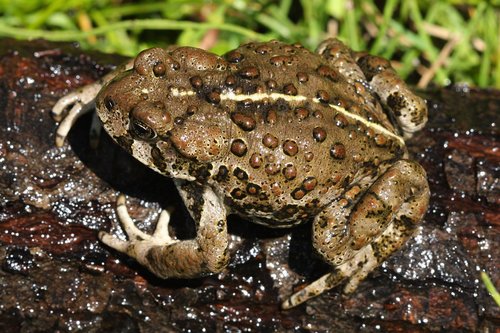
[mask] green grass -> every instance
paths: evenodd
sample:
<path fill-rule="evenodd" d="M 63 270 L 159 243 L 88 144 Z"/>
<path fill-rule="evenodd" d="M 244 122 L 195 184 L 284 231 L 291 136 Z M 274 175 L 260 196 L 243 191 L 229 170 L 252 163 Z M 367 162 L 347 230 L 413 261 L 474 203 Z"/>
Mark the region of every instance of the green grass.
<path fill-rule="evenodd" d="M 481 278 L 484 284 L 486 289 L 490 294 L 493 299 L 498 306 L 500 307 L 500 295 L 498 291 L 496 289 L 489 277 L 485 272 L 481 272 Z"/>
<path fill-rule="evenodd" d="M 43 38 L 54 41 L 78 41 L 84 48 L 131 56 L 148 47 L 173 44 L 203 47 L 220 54 L 247 41 L 277 39 L 289 42 L 299 42 L 312 49 L 323 39 L 330 36 L 337 36 L 356 50 L 364 50 L 391 59 L 398 72 L 410 81 L 424 87 L 431 83 L 442 85 L 453 83 L 465 83 L 476 86 L 500 88 L 500 36 L 500 0 L 484 1 L 469 1 L 459 5 L 452 1 L 387 0 L 383 7 L 378 7 L 374 1 L 321 0 L 266 0 L 254 1 L 234 0 L 198 1 L 172 0 L 157 1 L 91 0 L 0 0 L 0 36 L 22 39 Z"/>

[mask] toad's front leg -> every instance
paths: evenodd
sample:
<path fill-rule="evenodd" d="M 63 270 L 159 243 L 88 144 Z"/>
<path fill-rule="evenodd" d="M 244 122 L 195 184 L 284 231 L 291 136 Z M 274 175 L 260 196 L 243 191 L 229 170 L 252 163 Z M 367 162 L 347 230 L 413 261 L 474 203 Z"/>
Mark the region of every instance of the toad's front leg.
<path fill-rule="evenodd" d="M 354 291 L 358 285 L 367 275 L 392 254 L 405 244 L 406 240 L 413 235 L 427 209 L 430 194 L 425 172 L 419 164 L 408 160 L 399 160 L 379 177 L 354 204 L 349 204 L 345 198 L 340 198 L 335 201 L 316 217 L 314 222 L 313 237 L 314 246 L 327 261 L 334 266 L 333 272 L 325 275 L 290 297 L 282 306 L 288 308 L 295 306 L 336 286 L 346 280 L 348 281 L 343 290 L 348 293 Z"/>
<path fill-rule="evenodd" d="M 56 146 L 61 147 L 64 143 L 69 132 L 78 118 L 91 111 L 95 108 L 95 98 L 104 85 L 106 84 L 119 74 L 133 67 L 133 60 L 130 60 L 120 66 L 97 81 L 73 91 L 59 99 L 52 109 L 52 115 L 55 120 L 60 122 L 56 132 Z M 94 120 L 92 126 L 92 131 L 99 131 L 100 126 Z"/>
<path fill-rule="evenodd" d="M 210 187 L 189 186 L 197 198 L 195 207 L 187 207 L 191 209 L 196 208 L 196 212 L 192 214 L 197 224 L 197 235 L 195 239 L 189 240 L 178 240 L 170 237 L 168 231 L 169 217 L 165 211 L 161 215 L 154 233 L 149 235 L 137 229 L 126 211 L 124 198 L 122 196 L 118 201 L 118 215 L 128 237 L 129 241 L 123 241 L 105 232 L 100 232 L 99 237 L 103 243 L 134 258 L 156 275 L 162 278 L 187 278 L 198 277 L 208 273 L 216 273 L 222 271 L 228 264 L 228 240 L 226 222 L 226 211 L 224 205 Z"/>

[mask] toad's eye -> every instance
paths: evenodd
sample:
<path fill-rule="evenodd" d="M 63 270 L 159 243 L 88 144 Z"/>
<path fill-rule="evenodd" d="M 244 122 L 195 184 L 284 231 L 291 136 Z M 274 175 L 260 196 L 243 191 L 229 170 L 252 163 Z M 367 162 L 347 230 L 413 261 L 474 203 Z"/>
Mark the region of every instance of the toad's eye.
<path fill-rule="evenodd" d="M 153 129 L 142 122 L 136 119 L 131 119 L 130 125 L 130 129 L 133 136 L 139 139 L 145 140 L 149 141 L 155 139 L 157 135 L 155 131 Z"/>
<path fill-rule="evenodd" d="M 130 132 L 135 138 L 147 141 L 153 141 L 165 135 L 167 131 L 172 128 L 171 116 L 162 102 L 151 102 L 146 100 L 139 103 L 130 110 L 129 118 L 130 122 L 129 128 Z"/>

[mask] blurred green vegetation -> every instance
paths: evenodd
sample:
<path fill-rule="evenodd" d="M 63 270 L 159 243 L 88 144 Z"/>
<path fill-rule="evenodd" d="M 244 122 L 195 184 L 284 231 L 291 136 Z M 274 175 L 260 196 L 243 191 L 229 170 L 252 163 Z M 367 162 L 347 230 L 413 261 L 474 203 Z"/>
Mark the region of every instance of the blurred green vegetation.
<path fill-rule="evenodd" d="M 484 272 L 481 272 L 480 276 L 484 284 L 486 289 L 490 294 L 493 299 L 497 305 L 498 306 L 500 307 L 500 294 L 496 289 L 488 275 Z"/>
<path fill-rule="evenodd" d="M 365 50 L 392 60 L 399 73 L 410 81 L 424 87 L 431 83 L 442 85 L 453 83 L 465 83 L 476 86 L 500 88 L 500 0 L 480 1 L 445 1 L 389 0 L 384 2 L 367 0 L 261 0 L 255 1 L 233 0 L 195 1 L 177 0 L 135 0 L 0 0 L 0 36 L 23 39 L 42 38 L 54 41 L 78 41 L 84 48 L 131 56 L 148 47 L 175 44 L 207 48 L 217 53 L 223 53 L 247 41 L 277 39 L 288 42 L 299 42 L 312 49 L 324 38 L 337 36 L 355 50 Z"/>

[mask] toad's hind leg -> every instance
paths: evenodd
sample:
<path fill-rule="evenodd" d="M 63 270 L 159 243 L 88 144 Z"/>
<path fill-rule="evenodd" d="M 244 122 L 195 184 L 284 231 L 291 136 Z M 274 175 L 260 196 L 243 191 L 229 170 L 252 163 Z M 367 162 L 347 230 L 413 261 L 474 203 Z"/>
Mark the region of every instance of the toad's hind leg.
<path fill-rule="evenodd" d="M 427 108 L 425 102 L 419 97 L 413 93 L 392 67 L 389 61 L 383 58 L 367 54 L 366 52 L 357 52 L 353 51 L 337 39 L 328 39 L 321 43 L 316 51 L 319 54 L 336 70 L 346 79 L 349 86 L 354 86 L 368 82 L 370 87 L 369 91 L 373 93 L 384 107 L 389 114 L 390 118 L 396 121 L 405 138 L 411 137 L 413 133 L 423 128 L 427 120 Z M 371 105 L 371 99 L 365 99 L 365 105 Z M 385 123 L 386 128 L 391 125 Z"/>
<path fill-rule="evenodd" d="M 400 160 L 393 165 L 379 178 L 374 182 L 354 206 L 350 209 L 341 206 L 342 198 L 336 201 L 315 218 L 313 229 L 313 241 L 316 249 L 334 267 L 332 272 L 325 275 L 292 296 L 282 304 L 282 308 L 288 308 L 293 307 L 336 286 L 345 280 L 348 281 L 344 288 L 344 292 L 348 293 L 354 291 L 360 282 L 373 270 L 403 245 L 408 238 L 413 235 L 428 206 L 429 194 L 429 189 L 424 169 L 418 164 L 407 160 Z"/>

